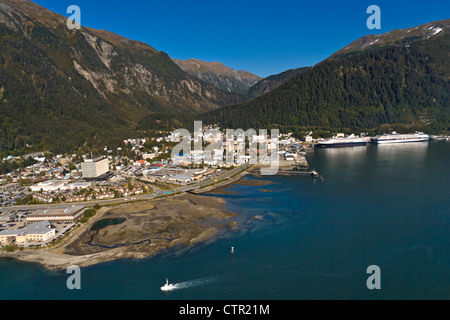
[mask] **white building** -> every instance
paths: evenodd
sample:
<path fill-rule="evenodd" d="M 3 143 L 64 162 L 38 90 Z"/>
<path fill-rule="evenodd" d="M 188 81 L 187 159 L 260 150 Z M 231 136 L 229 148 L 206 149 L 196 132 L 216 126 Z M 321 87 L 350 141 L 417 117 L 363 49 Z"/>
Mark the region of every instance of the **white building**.
<path fill-rule="evenodd" d="M 48 221 L 54 222 L 73 223 L 80 218 L 84 212 L 85 206 L 76 206 L 72 205 L 72 206 L 63 207 L 59 207 L 52 209 L 41 210 L 34 213 L 28 215 L 26 219 L 27 223 L 33 222 Z"/>
<path fill-rule="evenodd" d="M 186 184 L 190 182 L 191 180 L 191 174 L 187 173 L 183 173 L 169 178 L 168 181 L 171 182 L 181 183 Z"/>
<path fill-rule="evenodd" d="M 142 157 L 144 160 L 151 159 L 155 158 L 156 157 L 156 153 L 144 153 L 142 156 Z"/>
<path fill-rule="evenodd" d="M 47 192 L 62 190 L 66 190 L 66 182 L 62 181 L 49 180 L 30 186 L 31 191 L 36 192 L 42 191 Z"/>
<path fill-rule="evenodd" d="M 76 181 L 78 182 L 74 182 L 67 185 L 67 189 L 72 190 L 78 190 L 90 188 L 89 187 L 93 184 L 89 182 L 82 182 Z"/>
<path fill-rule="evenodd" d="M 107 158 L 103 157 L 96 157 L 98 158 L 89 159 L 85 159 L 84 163 L 81 164 L 81 166 L 82 174 L 83 178 L 96 178 L 104 174 L 109 172 L 109 163 Z"/>
<path fill-rule="evenodd" d="M 12 241 L 16 241 L 16 243 L 23 243 L 31 241 L 44 242 L 55 236 L 56 232 L 49 221 L 42 221 L 37 223 L 31 224 L 22 229 L 10 230 L 5 230 L 0 232 L 0 241 L 2 244 L 11 243 Z"/>

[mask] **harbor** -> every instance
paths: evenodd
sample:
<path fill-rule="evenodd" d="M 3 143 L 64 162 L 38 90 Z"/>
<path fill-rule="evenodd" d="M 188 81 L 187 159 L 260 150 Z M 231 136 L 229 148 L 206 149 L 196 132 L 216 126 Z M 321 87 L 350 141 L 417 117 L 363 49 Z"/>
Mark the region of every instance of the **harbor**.
<path fill-rule="evenodd" d="M 325 139 L 316 139 L 313 143 L 314 147 L 323 148 L 334 148 L 349 147 L 366 146 L 370 143 L 376 144 L 378 145 L 383 144 L 406 143 L 436 141 L 444 140 L 449 141 L 449 136 L 443 135 L 438 136 L 430 135 L 417 131 L 413 133 L 404 134 L 393 131 L 388 134 L 380 134 L 373 137 L 369 137 L 362 134 L 359 136 L 353 134 L 346 136 L 342 133 L 337 134 L 331 138 Z"/>
<path fill-rule="evenodd" d="M 388 134 L 382 134 L 372 137 L 362 135 L 360 136 L 352 134 L 347 136 L 341 132 L 331 138 L 325 139 L 317 139 L 305 144 L 294 144 L 279 152 L 278 167 L 277 175 L 284 176 L 310 176 L 316 179 L 323 180 L 323 176 L 318 172 L 311 168 L 306 158 L 306 154 L 313 151 L 314 148 L 335 148 L 358 147 L 366 147 L 370 145 L 400 144 L 436 141 L 449 141 L 450 136 L 442 135 L 436 136 L 426 134 L 422 132 L 417 132 L 406 134 L 402 134 L 395 131 Z"/>
<path fill-rule="evenodd" d="M 343 296 L 358 299 L 371 299 L 374 293 L 368 290 L 354 290 L 366 284 L 365 273 L 368 263 L 383 262 L 383 276 L 391 280 L 385 284 L 392 290 L 380 290 L 379 295 L 386 299 L 435 297 L 444 299 L 450 274 L 446 267 L 449 239 L 447 224 L 443 219 L 448 218 L 448 159 L 450 144 L 442 141 L 434 143 L 416 143 L 378 147 L 374 145 L 356 148 L 318 149 L 306 155 L 310 167 L 326 177 L 326 184 L 309 178 L 276 176 L 254 179 L 248 177 L 222 188 L 220 192 L 214 191 L 199 204 L 200 197 L 192 200 L 198 205 L 213 205 L 218 197 L 223 199 L 226 210 L 247 218 L 248 222 L 230 230 L 213 242 L 188 246 L 173 253 L 146 259 L 120 259 L 82 269 L 84 288 L 78 292 L 80 299 L 166 299 L 169 294 L 171 299 L 246 299 L 250 296 L 256 299 L 301 299 L 321 297 L 325 293 L 325 298 L 335 299 Z M 5 288 L 0 294 L 4 299 L 23 299 L 39 297 L 43 299 L 68 299 L 75 293 L 64 288 L 68 275 L 64 272 L 43 271 L 41 266 L 11 259 L 1 259 L 0 272 L 12 275 L 1 282 Z M 123 232 L 121 224 L 104 228 L 96 237 L 95 243 L 104 244 L 109 236 Z M 133 217 L 148 220 L 142 223 L 155 223 L 164 216 L 162 211 L 155 216 L 141 212 L 151 208 L 135 208 Z M 179 205 L 180 221 L 160 221 L 175 226 L 186 218 L 191 219 L 187 211 L 197 207 L 183 201 Z M 183 284 L 183 289 L 166 292 L 160 291 L 166 278 L 178 288 Z M 159 237 L 171 231 L 162 225 Z M 90 256 L 90 261 L 94 262 L 101 257 L 101 253 Z M 409 285 L 420 286 L 424 291 L 409 290 Z M 121 252 L 134 246 L 111 249 Z M 61 260 L 61 255 L 56 254 L 48 258 Z M 124 290 L 110 290 L 112 284 Z M 34 279 L 24 286 L 24 279 Z M 50 287 L 42 291 L 43 283 Z M 212 209 L 205 208 L 205 215 Z M 231 246 L 236 247 L 231 255 Z M 89 247 L 93 251 L 103 250 Z M 420 274 L 425 278 L 414 278 Z M 43 249 L 32 252 L 42 253 Z"/>
<path fill-rule="evenodd" d="M 311 176 L 315 177 L 316 171 L 310 170 L 308 162 L 304 155 L 298 155 L 296 160 L 290 161 L 284 159 L 280 159 L 278 171 L 277 175 L 300 176 Z"/>
<path fill-rule="evenodd" d="M 278 160 L 277 167 L 275 175 L 284 176 L 309 176 L 315 178 L 321 178 L 320 174 L 316 171 L 310 169 L 310 166 L 306 158 L 307 149 L 296 144 L 289 147 L 284 150 L 278 152 Z M 257 176 L 261 175 L 260 169 L 269 166 L 260 164 L 258 165 L 254 165 L 249 171 L 252 175 Z"/>

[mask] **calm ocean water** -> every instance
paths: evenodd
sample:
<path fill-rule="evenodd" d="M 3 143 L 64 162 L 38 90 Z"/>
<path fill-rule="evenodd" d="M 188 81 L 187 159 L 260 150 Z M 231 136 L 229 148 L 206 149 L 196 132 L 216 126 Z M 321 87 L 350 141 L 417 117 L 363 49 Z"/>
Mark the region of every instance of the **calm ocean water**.
<path fill-rule="evenodd" d="M 249 218 L 260 214 L 261 219 L 252 220 L 241 229 L 213 242 L 173 254 L 138 261 L 126 260 L 106 263 L 81 269 L 81 290 L 68 290 L 66 286 L 68 275 L 64 272 L 49 272 L 38 265 L 0 258 L 0 299 L 156 299 L 160 300 L 205 299 L 450 299 L 450 188 L 450 142 L 438 142 L 316 150 L 308 158 L 311 166 L 324 176 L 324 181 L 303 177 L 266 177 L 272 183 L 264 186 L 233 185 L 228 189 L 238 194 L 219 195 L 227 199 L 226 208 Z M 381 290 L 368 291 L 366 281 L 369 276 L 366 271 L 371 264 L 381 268 Z M 159 289 L 164 283 L 166 277 L 179 288 L 166 294 Z M 230 252 L 231 245 L 235 247 L 234 256 Z"/>

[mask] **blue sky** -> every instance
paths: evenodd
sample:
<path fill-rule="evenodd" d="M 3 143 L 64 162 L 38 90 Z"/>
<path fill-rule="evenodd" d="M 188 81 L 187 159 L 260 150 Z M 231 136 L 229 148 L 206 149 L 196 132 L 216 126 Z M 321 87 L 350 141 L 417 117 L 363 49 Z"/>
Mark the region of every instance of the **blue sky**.
<path fill-rule="evenodd" d="M 271 0 L 230 0 L 226 1 L 212 0 L 108 0 L 34 0 L 34 2 L 63 15 L 70 16 L 66 12 L 69 5 L 78 5 L 81 9 L 81 25 L 110 31 L 131 39 L 145 42 L 160 51 L 164 51 L 174 58 L 183 59 L 195 58 L 207 61 L 219 61 L 232 68 L 245 70 L 264 77 L 294 68 L 313 65 L 325 59 L 333 53 L 360 37 L 369 34 L 387 32 L 396 29 L 408 28 L 429 22 L 450 18 L 450 0 L 429 0 L 425 1 L 409 0 L 347 0 L 335 1 Z M 381 30 L 369 30 L 366 26 L 366 22 L 370 15 L 366 13 L 367 8 L 373 4 L 381 7 Z"/>

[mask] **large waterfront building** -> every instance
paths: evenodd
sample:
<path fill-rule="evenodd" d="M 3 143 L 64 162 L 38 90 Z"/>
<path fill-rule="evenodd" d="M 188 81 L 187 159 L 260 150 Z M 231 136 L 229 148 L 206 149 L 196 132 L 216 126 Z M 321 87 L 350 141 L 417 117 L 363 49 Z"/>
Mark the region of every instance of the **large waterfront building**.
<path fill-rule="evenodd" d="M 96 158 L 90 159 L 86 159 L 81 165 L 82 174 L 83 178 L 97 178 L 109 172 L 109 163 L 107 158 L 103 157 L 98 157 Z"/>
<path fill-rule="evenodd" d="M 35 223 L 31 224 L 21 229 L 9 230 L 5 230 L 0 232 L 0 243 L 5 244 L 10 243 L 14 241 L 17 243 L 23 243 L 31 241 L 44 242 L 55 236 L 56 232 L 49 221 L 42 221 Z"/>
<path fill-rule="evenodd" d="M 85 207 L 83 206 L 79 206 L 71 205 L 73 206 L 59 207 L 52 209 L 40 210 L 34 213 L 28 215 L 26 219 L 27 223 L 46 221 L 68 223 L 72 223 L 78 220 L 81 216 L 84 211 Z"/>

